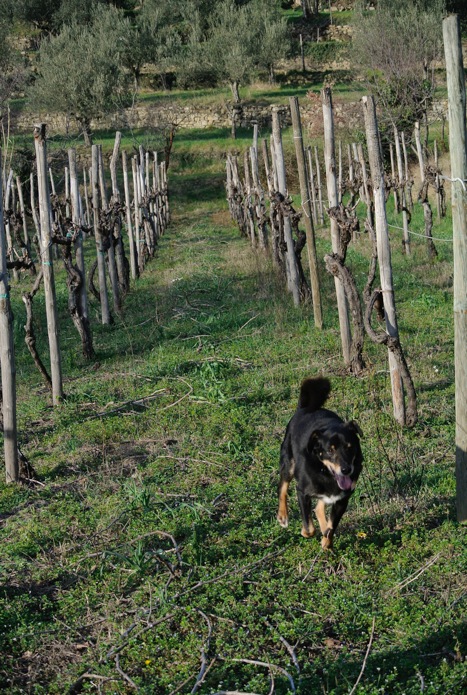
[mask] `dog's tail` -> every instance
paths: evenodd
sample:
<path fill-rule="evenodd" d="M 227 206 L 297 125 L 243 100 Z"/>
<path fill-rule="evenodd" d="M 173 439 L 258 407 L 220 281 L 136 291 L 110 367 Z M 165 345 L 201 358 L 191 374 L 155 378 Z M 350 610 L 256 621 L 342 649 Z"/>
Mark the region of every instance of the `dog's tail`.
<path fill-rule="evenodd" d="M 329 395 L 331 388 L 331 384 L 327 378 L 317 377 L 319 378 L 309 378 L 304 380 L 301 385 L 298 407 L 308 410 L 312 412 L 318 410 L 323 406 Z"/>

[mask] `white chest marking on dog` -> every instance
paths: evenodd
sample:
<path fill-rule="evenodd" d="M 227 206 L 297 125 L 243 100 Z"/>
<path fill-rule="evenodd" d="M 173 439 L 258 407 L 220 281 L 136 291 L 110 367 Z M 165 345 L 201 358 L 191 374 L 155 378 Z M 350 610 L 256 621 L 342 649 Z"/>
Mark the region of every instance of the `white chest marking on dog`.
<path fill-rule="evenodd" d="M 342 494 L 329 496 L 325 495 L 319 495 L 318 498 L 319 499 L 323 501 L 327 504 L 333 504 L 338 501 L 342 499 L 345 495 L 344 491 Z"/>

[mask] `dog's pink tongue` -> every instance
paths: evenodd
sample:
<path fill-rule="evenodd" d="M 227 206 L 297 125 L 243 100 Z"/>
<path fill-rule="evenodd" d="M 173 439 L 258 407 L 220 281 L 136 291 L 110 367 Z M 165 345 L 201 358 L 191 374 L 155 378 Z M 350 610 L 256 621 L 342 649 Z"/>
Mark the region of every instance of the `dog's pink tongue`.
<path fill-rule="evenodd" d="M 347 490 L 351 489 L 352 481 L 350 477 L 348 476 L 340 475 L 336 475 L 336 481 L 339 487 L 343 490 Z"/>

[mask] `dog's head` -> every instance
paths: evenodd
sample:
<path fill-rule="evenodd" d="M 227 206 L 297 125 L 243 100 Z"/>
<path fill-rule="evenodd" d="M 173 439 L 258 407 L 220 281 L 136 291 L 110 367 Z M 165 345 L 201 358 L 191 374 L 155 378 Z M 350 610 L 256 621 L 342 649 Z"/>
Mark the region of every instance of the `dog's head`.
<path fill-rule="evenodd" d="M 360 428 L 354 420 L 346 423 L 340 423 L 328 428 L 314 431 L 309 439 L 308 449 L 310 453 L 317 457 L 332 475 L 340 489 L 345 490 L 354 489 L 356 481 L 361 470 L 362 456 L 360 445 L 359 436 L 363 436 Z"/>

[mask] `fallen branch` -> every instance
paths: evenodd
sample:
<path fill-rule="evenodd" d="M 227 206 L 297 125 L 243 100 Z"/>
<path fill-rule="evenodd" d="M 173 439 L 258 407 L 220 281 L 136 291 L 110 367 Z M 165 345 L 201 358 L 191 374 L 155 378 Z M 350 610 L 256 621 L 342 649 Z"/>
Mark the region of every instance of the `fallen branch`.
<path fill-rule="evenodd" d="M 208 635 L 201 648 L 201 667 L 194 686 L 191 691 L 191 695 L 197 692 L 198 688 L 202 685 L 206 674 L 207 668 L 207 661 L 206 654 L 209 650 L 210 645 L 210 641 L 212 633 L 212 625 L 209 619 L 204 612 L 199 609 L 195 609 L 203 618 L 206 622 L 208 627 Z"/>
<path fill-rule="evenodd" d="M 352 689 L 348 695 L 353 695 L 356 690 L 365 670 L 367 661 L 373 641 L 375 628 L 375 623 L 376 619 L 373 615 L 372 627 L 370 637 L 365 655 L 359 675 Z"/>
<path fill-rule="evenodd" d="M 139 399 L 126 401 L 112 410 L 104 410 L 89 416 L 85 419 L 87 420 L 96 419 L 100 417 L 108 416 L 122 411 L 130 405 L 142 405 L 146 402 L 154 400 L 162 393 L 166 392 L 165 388 L 161 389 L 158 389 L 147 396 Z"/>
<path fill-rule="evenodd" d="M 285 647 L 289 653 L 292 659 L 292 661 L 298 673 L 300 673 L 300 668 L 299 663 L 294 650 L 292 646 L 278 631 L 268 620 L 265 620 L 265 623 L 270 629 L 275 631 L 278 635 L 281 642 Z"/>
<path fill-rule="evenodd" d="M 116 668 L 119 673 L 124 679 L 133 689 L 137 690 L 139 689 L 138 687 L 130 677 L 124 672 L 120 666 L 119 659 L 119 654 L 116 654 L 114 661 L 115 661 Z"/>

